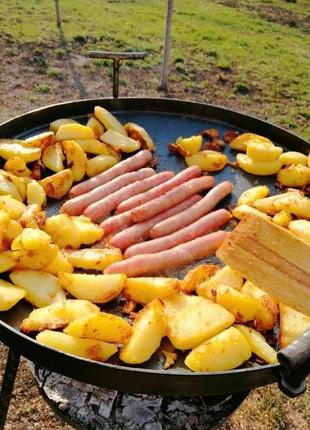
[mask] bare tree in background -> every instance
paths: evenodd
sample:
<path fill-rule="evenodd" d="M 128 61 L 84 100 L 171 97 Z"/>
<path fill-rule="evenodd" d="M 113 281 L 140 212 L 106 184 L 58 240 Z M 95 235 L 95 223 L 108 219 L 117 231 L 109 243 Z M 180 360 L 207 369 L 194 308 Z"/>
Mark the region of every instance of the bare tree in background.
<path fill-rule="evenodd" d="M 170 46 L 171 24 L 173 8 L 173 0 L 167 0 L 167 6 L 166 27 L 164 41 L 164 51 L 162 68 L 161 75 L 161 79 L 159 88 L 162 90 L 167 90 L 167 84 L 169 72 L 169 62 Z"/>

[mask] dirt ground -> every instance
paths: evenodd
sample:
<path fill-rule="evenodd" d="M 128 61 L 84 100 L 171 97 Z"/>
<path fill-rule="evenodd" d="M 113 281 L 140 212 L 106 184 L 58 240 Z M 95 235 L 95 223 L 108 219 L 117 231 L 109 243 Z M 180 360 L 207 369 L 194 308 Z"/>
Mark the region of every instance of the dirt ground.
<path fill-rule="evenodd" d="M 4 120 L 44 105 L 73 99 L 111 96 L 110 69 L 95 65 L 82 55 L 80 46 L 72 47 L 69 52 L 57 50 L 54 45 L 37 47 L 12 45 L 9 40 L 0 39 L 1 64 L 0 77 L 0 98 L 1 102 L 0 121 Z M 279 393 L 275 386 L 253 391 L 238 411 L 221 429 L 232 430 L 305 429 L 310 427 L 309 402 L 307 394 L 296 400 L 289 400 Z M 179 81 L 172 80 L 167 93 L 158 90 L 159 70 L 155 68 L 147 70 L 134 66 L 121 71 L 120 96 L 142 96 L 173 97 L 214 103 L 258 115 L 262 118 L 266 117 L 264 103 L 245 103 L 241 95 L 229 100 L 225 99 L 225 86 L 230 84 L 229 75 L 223 72 L 221 76 L 210 73 L 210 84 L 203 92 L 196 90 L 194 86 L 185 88 Z M 66 430 L 72 428 L 61 421 L 45 403 L 40 396 L 26 362 L 22 360 L 18 373 L 5 430 L 59 429 Z M 5 347 L 0 347 L 1 375 L 4 368 L 6 356 Z M 45 69 L 44 62 L 47 57 L 49 65 L 49 72 Z"/>

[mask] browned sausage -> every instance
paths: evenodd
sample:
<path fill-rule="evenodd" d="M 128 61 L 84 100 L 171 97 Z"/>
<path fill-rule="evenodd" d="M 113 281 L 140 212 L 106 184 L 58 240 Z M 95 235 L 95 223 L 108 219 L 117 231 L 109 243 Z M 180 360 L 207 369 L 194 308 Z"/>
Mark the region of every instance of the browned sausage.
<path fill-rule="evenodd" d="M 187 199 L 180 203 L 141 223 L 136 224 L 131 227 L 126 229 L 115 235 L 110 239 L 110 245 L 117 247 L 121 249 L 125 249 L 134 244 L 142 240 L 147 237 L 150 230 L 153 226 L 162 220 L 170 218 L 171 216 L 184 210 L 189 207 L 190 207 L 202 198 L 200 195 L 197 194 Z M 110 219 L 119 217 L 129 213 L 127 212 L 116 217 L 115 217 L 107 219 L 107 224 Z M 101 226 L 105 228 L 102 222 Z M 128 212 L 131 214 L 131 211 Z"/>
<path fill-rule="evenodd" d="M 108 182 L 113 179 L 119 176 L 132 171 L 137 170 L 146 165 L 152 158 L 152 153 L 147 150 L 143 150 L 125 160 L 124 160 L 105 171 L 75 186 L 71 189 L 69 194 L 71 198 L 88 192 L 97 187 Z"/>
<path fill-rule="evenodd" d="M 192 223 L 209 212 L 214 209 L 217 204 L 224 198 L 232 192 L 232 185 L 229 181 L 225 181 L 217 185 L 204 196 L 203 199 L 188 209 L 178 216 L 174 216 L 170 219 L 166 221 L 162 221 L 153 227 L 150 232 L 150 237 L 155 238 L 161 237 L 167 235 L 184 227 Z"/>
<path fill-rule="evenodd" d="M 173 268 L 191 263 L 214 254 L 215 252 L 227 237 L 228 233 L 224 231 L 218 231 L 205 236 L 197 238 L 184 244 L 182 244 L 168 250 L 153 254 L 145 254 L 132 257 L 122 261 L 114 263 L 105 269 L 104 273 L 108 274 L 113 273 L 123 273 L 131 277 L 161 272 L 171 268 Z"/>
<path fill-rule="evenodd" d="M 209 176 L 205 176 L 201 177 L 192 179 L 187 182 L 180 185 L 169 191 L 165 194 L 154 199 L 132 210 L 132 220 L 135 222 L 141 222 L 177 204 L 183 200 L 195 194 L 210 188 L 214 186 L 215 181 L 213 177 Z"/>
<path fill-rule="evenodd" d="M 162 251 L 172 248 L 182 243 L 184 243 L 202 236 L 217 230 L 224 225 L 228 223 L 232 216 L 226 209 L 220 209 L 206 215 L 192 224 L 167 236 L 144 242 L 134 245 L 127 249 L 124 255 L 126 259 L 135 255 L 156 253 Z"/>
<path fill-rule="evenodd" d="M 159 185 L 148 191 L 137 195 L 130 198 L 120 203 L 116 210 L 116 213 L 121 213 L 127 211 L 143 204 L 154 199 L 155 198 L 166 193 L 170 190 L 183 183 L 189 180 L 201 176 L 201 169 L 197 166 L 192 166 L 182 171 L 174 177 L 164 183 Z"/>
<path fill-rule="evenodd" d="M 80 195 L 73 198 L 65 202 L 62 206 L 60 210 L 61 213 L 65 213 L 69 215 L 78 215 L 82 214 L 86 207 L 95 202 L 113 193 L 121 188 L 137 181 L 145 179 L 155 174 L 155 170 L 148 168 L 144 168 L 137 171 L 126 173 L 114 179 L 109 182 L 98 187 L 85 194 Z"/>

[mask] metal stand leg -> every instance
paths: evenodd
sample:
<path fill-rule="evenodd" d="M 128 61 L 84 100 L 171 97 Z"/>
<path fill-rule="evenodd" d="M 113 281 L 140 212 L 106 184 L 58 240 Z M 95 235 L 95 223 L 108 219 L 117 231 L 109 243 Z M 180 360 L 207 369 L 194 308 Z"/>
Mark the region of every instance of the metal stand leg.
<path fill-rule="evenodd" d="M 5 424 L 12 393 L 20 360 L 20 354 L 13 350 L 9 348 L 7 359 L 5 371 L 3 377 L 0 396 L 0 430 L 3 430 Z"/>

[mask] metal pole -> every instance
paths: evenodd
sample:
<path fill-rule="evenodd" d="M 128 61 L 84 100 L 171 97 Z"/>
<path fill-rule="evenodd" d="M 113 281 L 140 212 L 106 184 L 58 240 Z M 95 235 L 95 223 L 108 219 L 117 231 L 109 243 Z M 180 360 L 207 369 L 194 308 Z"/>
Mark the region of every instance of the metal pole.
<path fill-rule="evenodd" d="M 0 430 L 3 430 L 5 425 L 6 419 L 11 398 L 18 368 L 20 360 L 20 354 L 10 348 L 8 352 L 6 366 L 1 388 L 0 399 Z"/>
<path fill-rule="evenodd" d="M 167 8 L 166 25 L 165 35 L 164 42 L 164 51 L 162 68 L 160 86 L 158 87 L 162 90 L 167 90 L 168 77 L 169 73 L 169 64 L 170 44 L 171 26 L 173 7 L 173 0 L 168 0 Z"/>
<path fill-rule="evenodd" d="M 118 98 L 119 84 L 119 74 L 120 60 L 114 58 L 113 63 L 113 98 Z"/>
<path fill-rule="evenodd" d="M 59 0 L 55 0 L 56 13 L 56 17 L 57 27 L 60 27 L 62 23 L 61 22 L 61 18 L 60 9 Z"/>

